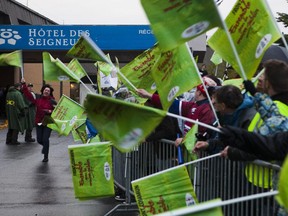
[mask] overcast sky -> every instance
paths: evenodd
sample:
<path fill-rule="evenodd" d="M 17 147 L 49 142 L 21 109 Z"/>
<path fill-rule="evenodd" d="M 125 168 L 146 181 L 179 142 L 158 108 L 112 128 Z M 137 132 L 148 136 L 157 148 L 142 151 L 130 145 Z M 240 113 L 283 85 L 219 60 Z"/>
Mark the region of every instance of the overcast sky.
<path fill-rule="evenodd" d="M 60 24 L 79 24 L 83 25 L 118 24 L 149 24 L 141 5 L 140 0 L 123 0 L 125 1 L 117 0 L 70 0 L 17 0 L 17 1 Z M 288 5 L 287 0 L 267 0 L 274 15 L 276 16 L 276 12 L 281 12 L 288 13 Z M 224 19 L 229 12 L 236 1 L 236 0 L 224 0 L 219 7 Z M 283 25 L 279 25 L 282 32 L 288 33 L 288 28 L 284 29 Z"/>

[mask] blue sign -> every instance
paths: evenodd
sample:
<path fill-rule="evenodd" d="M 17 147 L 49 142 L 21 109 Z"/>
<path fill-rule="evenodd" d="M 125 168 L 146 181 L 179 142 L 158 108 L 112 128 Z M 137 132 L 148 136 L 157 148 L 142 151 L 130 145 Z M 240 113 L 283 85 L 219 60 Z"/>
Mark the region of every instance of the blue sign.
<path fill-rule="evenodd" d="M 45 26 L 21 25 L 0 25 L 0 50 L 42 50 L 40 51 L 48 50 L 69 50 L 77 41 L 82 33 L 84 32 L 103 50 L 145 50 L 150 48 L 154 45 L 156 41 L 152 31 L 149 25 L 92 25 L 49 25 Z"/>

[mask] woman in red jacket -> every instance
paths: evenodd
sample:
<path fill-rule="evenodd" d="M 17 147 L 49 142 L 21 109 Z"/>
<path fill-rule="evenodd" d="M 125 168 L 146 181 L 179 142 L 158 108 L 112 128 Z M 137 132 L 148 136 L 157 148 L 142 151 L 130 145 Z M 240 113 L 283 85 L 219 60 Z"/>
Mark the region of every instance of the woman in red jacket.
<path fill-rule="evenodd" d="M 49 140 L 51 133 L 52 129 L 51 129 L 44 123 L 44 119 L 46 115 L 47 116 L 51 115 L 56 104 L 57 104 L 53 95 L 53 93 L 54 89 L 48 84 L 43 85 L 41 89 L 41 95 L 37 94 L 36 95 L 36 100 L 28 89 L 24 79 L 23 77 L 21 81 L 22 85 L 22 89 L 25 96 L 30 101 L 35 104 L 36 108 L 35 122 L 36 126 L 36 132 L 37 142 L 43 146 L 42 150 L 42 154 L 44 154 L 44 158 L 41 162 L 48 162 L 49 146 Z"/>

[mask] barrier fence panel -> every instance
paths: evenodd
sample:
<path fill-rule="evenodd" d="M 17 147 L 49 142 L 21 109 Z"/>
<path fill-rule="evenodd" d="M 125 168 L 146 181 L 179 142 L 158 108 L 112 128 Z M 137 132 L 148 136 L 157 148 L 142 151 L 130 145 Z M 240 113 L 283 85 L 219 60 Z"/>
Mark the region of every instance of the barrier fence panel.
<path fill-rule="evenodd" d="M 224 200 L 229 200 L 253 194 L 257 194 L 269 191 L 273 189 L 273 180 L 278 174 L 280 167 L 269 163 L 265 163 L 261 161 L 253 162 L 254 165 L 249 165 L 252 163 L 231 161 L 220 157 L 215 157 L 204 159 L 208 154 L 202 153 L 197 158 L 202 158 L 204 160 L 187 165 L 187 168 L 199 202 L 203 202 L 217 198 Z M 149 175 L 178 165 L 177 150 L 173 141 L 166 140 L 162 140 L 158 142 L 145 142 L 140 145 L 129 153 L 123 154 L 113 147 L 113 165 L 115 184 L 126 192 L 126 205 L 132 205 L 131 198 L 134 195 L 131 186 L 131 181 L 144 177 Z M 273 195 L 272 197 L 259 198 L 245 202 L 241 202 L 229 205 L 222 206 L 224 215 L 242 216 L 253 215 L 259 216 L 272 215 L 275 208 L 275 203 Z M 185 162 L 191 161 L 190 154 L 184 150 L 183 154 Z M 129 172 L 129 178 L 126 177 Z M 249 177 L 251 182 L 248 181 Z"/>

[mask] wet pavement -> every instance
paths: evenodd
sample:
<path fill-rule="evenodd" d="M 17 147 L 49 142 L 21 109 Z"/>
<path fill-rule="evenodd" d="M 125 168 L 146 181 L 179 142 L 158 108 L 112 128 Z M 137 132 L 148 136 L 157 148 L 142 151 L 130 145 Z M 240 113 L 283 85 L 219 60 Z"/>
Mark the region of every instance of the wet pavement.
<path fill-rule="evenodd" d="M 68 145 L 73 144 L 79 144 L 74 141 L 72 135 L 59 137 L 57 133 L 53 131 L 50 140 L 50 146 L 49 163 L 42 163 L 43 157 L 41 153 L 41 146 L 36 143 L 24 143 L 24 135 L 20 135 L 18 140 L 21 144 L 17 146 L 7 145 L 5 144 L 7 129 L 0 129 L 0 216 L 80 216 L 101 216 L 106 214 L 112 210 L 119 202 L 112 197 L 95 199 L 95 200 L 80 201 L 74 197 L 74 192 L 69 162 Z M 139 215 L 134 213 L 124 212 L 126 213 L 117 213 L 114 215 Z M 35 139 L 35 130 L 33 130 L 33 136 Z"/>

